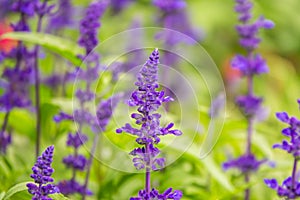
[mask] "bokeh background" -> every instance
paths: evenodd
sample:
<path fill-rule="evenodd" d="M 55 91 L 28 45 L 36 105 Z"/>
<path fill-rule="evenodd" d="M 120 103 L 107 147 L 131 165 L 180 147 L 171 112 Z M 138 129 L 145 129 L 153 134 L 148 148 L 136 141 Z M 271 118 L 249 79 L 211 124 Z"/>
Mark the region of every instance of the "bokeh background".
<path fill-rule="evenodd" d="M 234 103 L 234 96 L 245 91 L 245 83 L 238 72 L 231 69 L 229 60 L 237 53 L 244 53 L 238 43 L 238 36 L 234 28 L 237 23 L 237 15 L 234 11 L 234 0 L 187 0 L 186 12 L 192 27 L 201 38 L 199 42 L 216 65 L 224 81 L 217 84 L 225 87 L 226 95 L 226 113 L 222 111 L 221 118 L 225 117 L 224 123 L 216 124 L 222 128 L 216 144 L 211 152 L 203 158 L 199 157 L 201 147 L 207 135 L 208 128 L 211 121 L 209 114 L 212 97 L 203 83 L 199 81 L 200 88 L 196 88 L 199 107 L 184 107 L 184 103 L 178 108 L 179 104 L 174 103 L 164 110 L 166 121 L 171 120 L 178 124 L 182 121 L 181 114 L 184 109 L 191 113 L 186 120 L 199 122 L 200 129 L 196 130 L 183 125 L 185 137 L 192 145 L 182 149 L 180 145 L 171 145 L 172 138 L 166 138 L 162 144 L 164 154 L 173 161 L 162 171 L 153 173 L 153 185 L 163 190 L 171 186 L 176 189 L 182 190 L 184 194 L 184 199 L 242 199 L 244 188 L 251 186 L 251 199 L 279 199 L 274 191 L 268 188 L 263 182 L 263 178 L 276 178 L 283 181 L 291 172 L 293 162 L 291 156 L 278 149 L 273 150 L 272 145 L 279 142 L 284 138 L 281 134 L 282 125 L 275 118 L 275 113 L 279 111 L 287 111 L 292 115 L 299 116 L 299 109 L 296 100 L 299 96 L 300 76 L 300 17 L 299 13 L 300 1 L 294 0 L 276 0 L 254 1 L 254 16 L 258 18 L 261 14 L 275 22 L 275 29 L 260 32 L 262 42 L 257 51 L 261 53 L 268 63 L 270 72 L 255 79 L 255 93 L 264 97 L 264 106 L 268 109 L 269 115 L 267 119 L 255 126 L 256 130 L 253 139 L 253 150 L 260 159 L 266 158 L 270 160 L 259 169 L 251 178 L 250 184 L 246 185 L 243 181 L 243 177 L 238 171 L 232 170 L 225 172 L 222 168 L 222 163 L 231 158 L 243 154 L 245 147 L 246 121 L 242 114 Z M 122 200 L 136 194 L 143 184 L 144 175 L 140 173 L 130 173 L 122 170 L 130 164 L 130 156 L 117 156 L 119 151 L 124 154 L 134 147 L 134 138 L 128 135 L 118 135 L 114 133 L 116 126 L 121 125 L 124 119 L 128 121 L 131 110 L 126 110 L 124 102 L 120 102 L 119 113 L 110 124 L 108 130 L 101 136 L 96 158 L 92 169 L 90 187 L 95 194 L 88 199 L 118 199 Z M 14 109 L 9 120 L 9 127 L 13 132 L 13 143 L 9 148 L 6 156 L 0 156 L 0 191 L 6 191 L 12 186 L 19 182 L 30 181 L 31 167 L 34 163 L 35 119 L 32 109 Z M 42 149 L 51 144 L 56 146 L 53 167 L 55 168 L 54 179 L 58 181 L 71 173 L 61 162 L 62 158 L 72 151 L 64 145 L 68 131 L 77 127 L 72 123 L 62 123 L 58 125 L 53 122 L 53 116 L 61 110 L 73 111 L 73 84 L 71 83 L 62 88 L 61 83 L 54 87 L 49 87 L 45 82 L 41 87 L 42 131 L 43 129 Z M 157 19 L 162 13 L 147 0 L 133 1 L 118 13 L 114 13 L 112 8 L 108 9 L 102 20 L 99 35 L 100 43 L 114 35 L 134 27 L 161 27 Z M 70 20 L 70 25 L 58 30 L 53 30 L 45 20 L 45 32 L 76 42 L 79 35 L 78 26 L 85 9 L 91 1 L 83 0 L 72 0 L 73 7 Z M 43 47 L 40 62 L 41 70 L 44 80 L 49 76 L 67 71 L 74 66 L 65 59 Z M 118 84 L 118 80 L 114 80 L 112 72 L 106 72 L 100 80 L 97 87 L 99 98 L 110 96 Z M 13 13 L 6 13 L 7 7 L 0 7 L 1 22 L 15 22 L 19 17 Z M 193 76 L 193 68 L 184 62 L 178 62 L 176 66 L 180 72 L 186 75 Z M 24 199 L 29 198 L 25 191 L 15 194 L 14 199 Z M 134 37 L 123 43 L 130 45 L 138 41 Z M 126 166 L 117 169 L 106 163 L 114 163 Z M 128 82 L 133 83 L 135 77 L 128 74 Z M 34 18 L 30 23 L 34 30 L 36 22 Z M 140 65 L 145 61 L 147 54 L 143 54 Z M 130 58 L 125 55 L 119 61 L 125 61 Z M 0 63 L 0 73 L 3 69 L 6 63 Z M 4 114 L 0 113 L 0 121 L 4 120 Z M 195 56 L 204 52 L 192 52 Z M 211 62 L 207 67 L 216 67 Z M 88 154 L 87 149 L 83 149 L 83 154 Z M 132 89 L 132 85 L 121 89 Z M 109 148 L 112 143 L 116 149 Z M 30 93 L 33 99 L 33 87 Z M 70 199 L 79 199 L 73 195 Z M 103 49 L 99 48 L 99 52 L 104 53 Z"/>

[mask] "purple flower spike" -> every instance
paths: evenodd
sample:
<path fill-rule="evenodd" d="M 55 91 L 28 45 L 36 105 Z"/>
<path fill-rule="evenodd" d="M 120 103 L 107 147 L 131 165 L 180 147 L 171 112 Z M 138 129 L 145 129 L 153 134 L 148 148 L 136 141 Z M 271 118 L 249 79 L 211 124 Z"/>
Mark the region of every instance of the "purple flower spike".
<path fill-rule="evenodd" d="M 80 24 L 80 30 L 81 36 L 79 40 L 79 44 L 83 47 L 86 48 L 86 54 L 89 54 L 95 47 L 98 43 L 97 36 L 97 30 L 100 26 L 99 18 L 100 19 L 101 18 L 107 8 L 108 2 L 106 1 L 99 0 L 95 2 L 90 4 L 86 11 L 86 16 L 82 20 Z"/>
<path fill-rule="evenodd" d="M 282 185 L 279 185 L 275 179 L 265 179 L 265 184 L 269 187 L 277 191 L 277 195 L 281 197 L 284 197 L 288 199 L 294 199 L 300 197 L 300 183 L 296 175 L 297 169 L 297 164 L 300 157 L 300 122 L 297 118 L 293 117 L 289 117 L 287 113 L 285 112 L 278 112 L 277 114 L 276 112 L 276 117 L 282 122 L 289 125 L 289 127 L 282 130 L 282 134 L 285 136 L 290 138 L 289 141 L 285 140 L 283 140 L 281 144 L 277 144 L 273 145 L 273 148 L 279 148 L 285 151 L 290 154 L 294 157 L 294 165 L 292 173 L 292 176 L 289 177 L 283 181 Z M 299 99 L 298 102 L 299 104 Z"/>
<path fill-rule="evenodd" d="M 121 97 L 121 95 L 116 95 L 106 100 L 101 101 L 97 108 L 97 114 L 96 112 L 97 118 L 97 120 L 99 128 L 101 132 L 105 131 L 106 127 L 108 124 L 111 117 L 112 117 L 113 111 L 117 105 Z"/>
<path fill-rule="evenodd" d="M 186 6 L 186 2 L 183 0 L 153 0 L 153 4 L 158 7 L 162 10 L 166 12 L 170 12 L 178 10 L 181 10 L 185 8 Z"/>
<path fill-rule="evenodd" d="M 158 91 L 158 74 L 159 54 L 158 49 L 155 49 L 150 56 L 139 72 L 136 83 L 137 89 L 132 93 L 128 103 L 129 106 L 137 106 L 137 113 L 132 113 L 131 116 L 135 121 L 136 124 L 140 126 L 140 128 L 134 128 L 128 123 L 124 126 L 116 130 L 117 133 L 127 132 L 137 137 L 136 142 L 143 147 L 136 148 L 129 154 L 135 157 L 132 159 L 133 163 L 137 170 L 145 169 L 146 173 L 146 182 L 145 189 L 139 190 L 139 197 L 132 197 L 131 200 L 162 199 L 180 199 L 182 195 L 181 191 L 176 190 L 172 193 L 172 189 L 166 190 L 163 194 L 159 194 L 157 190 L 151 187 L 150 176 L 151 170 L 158 170 L 164 167 L 165 163 L 165 158 L 158 158 L 160 151 L 155 145 L 160 142 L 160 136 L 171 134 L 177 136 L 182 134 L 181 130 L 172 129 L 175 124 L 171 123 L 164 127 L 163 128 L 160 124 L 161 115 L 155 111 L 165 102 L 171 101 L 172 98 L 164 96 L 164 91 Z"/>
<path fill-rule="evenodd" d="M 224 163 L 223 166 L 224 170 L 227 170 L 231 168 L 235 168 L 239 169 L 242 173 L 246 173 L 253 172 L 257 171 L 260 165 L 267 161 L 266 159 L 258 161 L 255 156 L 252 154 L 250 155 L 243 155 L 238 158 Z"/>
<path fill-rule="evenodd" d="M 59 191 L 57 187 L 49 183 L 54 181 L 52 177 L 51 176 L 54 171 L 54 170 L 51 166 L 53 160 L 53 156 L 54 146 L 52 145 L 47 148 L 37 160 L 35 164 L 32 169 L 33 173 L 30 178 L 33 178 L 35 183 L 29 183 L 27 184 L 28 192 L 33 195 L 32 199 L 35 200 L 45 200 L 52 199 L 47 196 L 50 194 L 58 193 Z"/>

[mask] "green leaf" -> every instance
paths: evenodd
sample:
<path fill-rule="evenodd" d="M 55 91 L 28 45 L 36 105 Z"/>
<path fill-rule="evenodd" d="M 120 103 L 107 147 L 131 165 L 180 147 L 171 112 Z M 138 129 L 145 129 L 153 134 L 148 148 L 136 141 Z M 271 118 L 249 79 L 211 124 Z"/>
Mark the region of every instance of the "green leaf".
<path fill-rule="evenodd" d="M 78 47 L 79 46 L 75 43 L 67 39 L 48 34 L 43 33 L 29 32 L 11 32 L 1 35 L 0 40 L 3 39 L 10 39 L 19 40 L 43 46 L 45 48 L 50 50 L 67 59 L 75 65 L 79 66 L 81 64 L 81 60 L 76 56 L 84 53 L 82 48 Z"/>
<path fill-rule="evenodd" d="M 52 194 L 48 196 L 54 200 L 68 200 L 68 198 L 66 198 L 63 194 L 59 193 L 54 193 L 56 194 Z"/>
<path fill-rule="evenodd" d="M 2 200 L 4 198 L 5 194 L 5 192 L 1 192 L 3 193 L 0 193 L 0 200 Z"/>
<path fill-rule="evenodd" d="M 203 160 L 202 164 L 206 167 L 209 172 L 215 179 L 217 181 L 228 190 L 232 192 L 234 189 L 233 185 L 230 183 L 225 174 L 221 171 L 220 166 L 218 166 L 212 158 L 211 156 L 208 156 Z"/>
<path fill-rule="evenodd" d="M 26 184 L 30 183 L 28 182 L 23 182 L 21 183 L 20 183 L 10 188 L 7 192 L 3 199 L 4 200 L 8 200 L 14 195 L 19 192 L 26 190 L 27 190 L 27 188 Z"/>

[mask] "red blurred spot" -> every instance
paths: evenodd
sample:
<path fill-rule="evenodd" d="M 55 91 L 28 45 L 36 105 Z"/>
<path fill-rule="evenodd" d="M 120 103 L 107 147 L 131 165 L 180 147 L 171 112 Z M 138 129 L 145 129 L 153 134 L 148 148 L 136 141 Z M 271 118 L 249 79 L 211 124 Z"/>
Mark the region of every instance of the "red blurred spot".
<path fill-rule="evenodd" d="M 223 63 L 222 68 L 222 73 L 225 83 L 230 83 L 235 82 L 241 78 L 242 77 L 242 73 L 239 69 L 235 68 L 234 69 L 231 65 L 231 59 L 233 58 L 229 57 L 231 58 L 227 58 Z"/>
<path fill-rule="evenodd" d="M 12 49 L 16 47 L 18 43 L 18 41 L 9 39 L 4 39 L 0 40 L 0 51 L 7 53 L 9 53 Z M 13 32 L 13 28 L 9 25 L 6 23 L 2 21 L 0 21 L 0 37 L 3 34 L 10 32 Z"/>

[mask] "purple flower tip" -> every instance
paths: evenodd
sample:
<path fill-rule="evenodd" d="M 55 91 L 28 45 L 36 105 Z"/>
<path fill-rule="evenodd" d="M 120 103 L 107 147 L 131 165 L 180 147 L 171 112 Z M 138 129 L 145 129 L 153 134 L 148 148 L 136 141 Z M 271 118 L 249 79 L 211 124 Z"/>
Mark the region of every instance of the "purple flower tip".
<path fill-rule="evenodd" d="M 264 179 L 265 184 L 269 187 L 273 189 L 276 189 L 278 187 L 278 183 L 277 183 L 276 179 Z"/>
<path fill-rule="evenodd" d="M 273 21 L 269 20 L 264 20 L 264 22 L 263 27 L 267 29 L 271 29 L 274 28 L 275 24 Z"/>
<path fill-rule="evenodd" d="M 276 113 L 277 120 L 278 119 L 283 122 L 286 123 L 290 122 L 289 121 L 289 117 L 287 113 L 285 112 L 280 112 Z"/>

